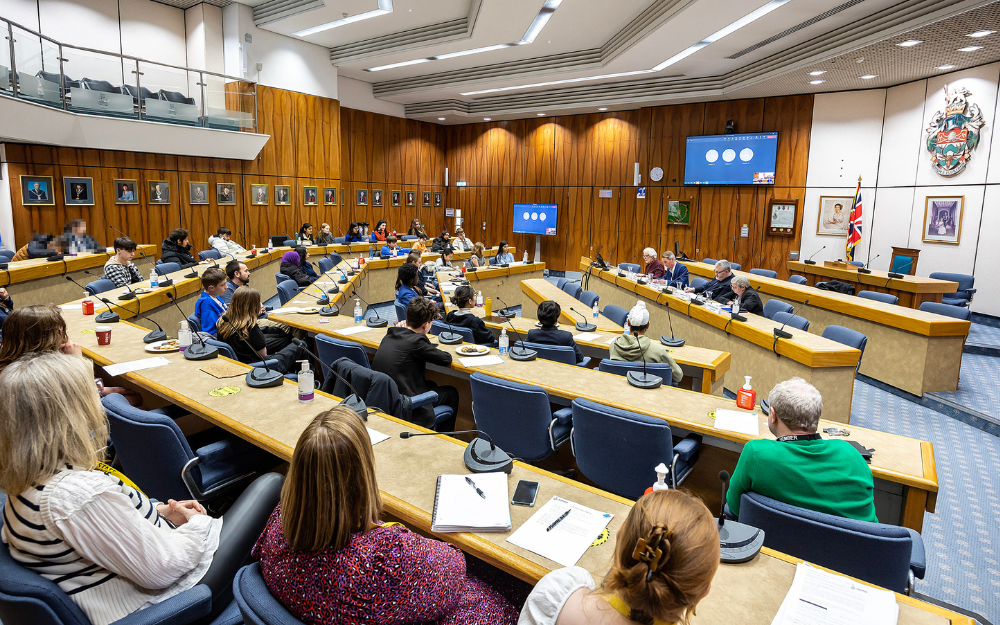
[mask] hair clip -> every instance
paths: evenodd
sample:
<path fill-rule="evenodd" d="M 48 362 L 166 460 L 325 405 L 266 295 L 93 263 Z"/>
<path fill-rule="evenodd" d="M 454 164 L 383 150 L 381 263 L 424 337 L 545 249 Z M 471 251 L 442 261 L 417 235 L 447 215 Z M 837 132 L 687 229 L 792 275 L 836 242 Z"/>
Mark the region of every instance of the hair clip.
<path fill-rule="evenodd" d="M 648 544 L 645 538 L 640 538 L 637 542 L 636 546 L 632 554 L 633 559 L 646 563 L 648 567 L 648 571 L 646 577 L 646 581 L 649 582 L 654 572 L 659 568 L 659 564 L 663 554 L 662 549 L 657 546 L 653 547 Z"/>

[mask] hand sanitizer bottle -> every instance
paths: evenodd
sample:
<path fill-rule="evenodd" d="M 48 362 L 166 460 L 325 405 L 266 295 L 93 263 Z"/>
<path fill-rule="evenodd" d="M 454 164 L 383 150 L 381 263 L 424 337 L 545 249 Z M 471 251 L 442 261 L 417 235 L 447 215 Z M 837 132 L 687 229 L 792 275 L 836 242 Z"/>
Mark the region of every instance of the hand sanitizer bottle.
<path fill-rule="evenodd" d="M 301 370 L 298 375 L 298 397 L 300 403 L 309 403 L 313 401 L 315 392 L 314 381 L 314 373 L 310 370 L 309 360 L 301 360 L 302 366 Z"/>
<path fill-rule="evenodd" d="M 362 322 L 363 314 L 359 299 L 356 298 L 355 302 L 356 302 L 354 310 L 354 322 L 359 325 Z"/>
<path fill-rule="evenodd" d="M 756 392 L 751 387 L 751 376 L 745 376 L 745 385 L 737 391 L 736 404 L 737 402 L 738 407 L 748 410 L 753 410 L 756 403 Z"/>
<path fill-rule="evenodd" d="M 484 300 L 483 295 L 481 290 L 477 292 L 476 302 L 476 306 L 480 308 L 484 306 Z"/>
<path fill-rule="evenodd" d="M 506 328 L 502 328 L 501 334 L 499 338 L 499 354 L 503 356 L 507 355 L 509 350 L 509 338 L 506 332 Z"/>
<path fill-rule="evenodd" d="M 627 335 L 631 334 L 630 324 L 629 323 L 627 317 L 626 320 L 624 324 L 623 333 L 623 334 Z"/>
<path fill-rule="evenodd" d="M 151 288 L 155 289 L 159 287 L 159 281 L 157 272 L 156 272 L 155 268 L 150 270 L 150 284 Z"/>
<path fill-rule="evenodd" d="M 181 320 L 178 335 L 179 352 L 183 352 L 191 345 L 192 339 L 191 331 L 189 328 L 187 320 Z"/>
<path fill-rule="evenodd" d="M 656 492 L 669 489 L 669 486 L 665 482 L 665 478 L 668 472 L 668 470 L 664 463 L 661 463 L 654 468 L 657 475 L 657 480 L 652 487 L 653 491 Z"/>

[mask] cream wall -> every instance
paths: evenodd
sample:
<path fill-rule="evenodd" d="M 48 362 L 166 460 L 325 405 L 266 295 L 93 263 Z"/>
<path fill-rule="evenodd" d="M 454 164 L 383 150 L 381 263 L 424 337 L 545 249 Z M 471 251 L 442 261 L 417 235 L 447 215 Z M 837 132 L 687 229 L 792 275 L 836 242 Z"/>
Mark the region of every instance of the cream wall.
<path fill-rule="evenodd" d="M 864 235 L 857 249 L 855 260 L 870 261 L 874 269 L 887 269 L 893 246 L 921 249 L 916 274 L 923 276 L 939 271 L 977 275 L 977 293 L 971 310 L 1000 317 L 1000 289 L 990 268 L 1000 263 L 1000 150 L 992 128 L 996 122 L 1000 62 L 885 89 L 816 95 L 814 107 L 801 251 L 805 258 L 826 244 L 827 248 L 814 257 L 820 261 L 845 257 L 845 237 L 821 236 L 815 234 L 821 195 L 852 196 L 859 174 L 862 178 Z M 951 177 L 940 176 L 930 168 L 930 153 L 925 150 L 926 129 L 935 113 L 944 109 L 944 85 L 967 88 L 972 94 L 969 101 L 978 105 L 985 121 L 979 144 L 964 172 Z M 943 195 L 965 195 L 960 244 L 956 245 L 923 242 L 925 199 Z"/>

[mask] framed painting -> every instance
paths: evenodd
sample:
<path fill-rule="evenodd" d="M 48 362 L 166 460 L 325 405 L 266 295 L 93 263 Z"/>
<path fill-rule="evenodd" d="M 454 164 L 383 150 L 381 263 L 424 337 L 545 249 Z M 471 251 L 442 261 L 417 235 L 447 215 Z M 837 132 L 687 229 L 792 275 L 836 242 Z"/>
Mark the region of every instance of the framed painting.
<path fill-rule="evenodd" d="M 960 241 L 962 220 L 964 211 L 964 196 L 928 196 L 925 200 L 925 212 L 922 233 L 922 240 L 926 242 L 958 245 Z"/>
<path fill-rule="evenodd" d="M 170 194 L 169 181 L 153 180 L 147 181 L 148 189 L 148 204 L 170 204 Z"/>
<path fill-rule="evenodd" d="M 63 178 L 64 186 L 65 205 L 94 205 L 93 184 L 92 178 L 86 177 L 67 177 Z"/>
<path fill-rule="evenodd" d="M 53 178 L 50 176 L 20 176 L 20 182 L 23 205 L 54 205 L 53 184 Z M 134 180 L 133 182 L 133 192 L 134 190 Z"/>
<path fill-rule="evenodd" d="M 138 204 L 137 185 L 137 181 L 133 179 L 114 179 L 115 199 L 115 204 Z"/>
<path fill-rule="evenodd" d="M 816 235 L 839 236 L 847 236 L 850 217 L 850 211 L 854 200 L 853 196 L 822 196 L 820 199 Z"/>

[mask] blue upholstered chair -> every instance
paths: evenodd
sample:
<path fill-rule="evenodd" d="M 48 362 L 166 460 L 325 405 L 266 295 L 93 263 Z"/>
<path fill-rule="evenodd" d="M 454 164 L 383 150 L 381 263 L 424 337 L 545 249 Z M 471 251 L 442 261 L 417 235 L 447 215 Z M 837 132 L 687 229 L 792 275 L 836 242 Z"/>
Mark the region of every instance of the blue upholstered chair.
<path fill-rule="evenodd" d="M 730 266 L 732 270 L 736 271 L 740 271 L 742 268 L 741 264 L 733 262 L 730 262 Z"/>
<path fill-rule="evenodd" d="M 476 427 L 489 435 L 497 446 L 519 458 L 531 462 L 542 460 L 550 455 L 569 439 L 572 426 L 572 408 L 565 408 L 552 412 L 547 392 L 539 387 L 508 381 L 477 372 L 470 377 L 473 402 L 472 406 Z"/>
<path fill-rule="evenodd" d="M 853 261 L 849 260 L 845 262 L 847 262 L 852 265 L 858 267 L 864 267 L 865 263 L 864 263 L 860 261 Z"/>
<path fill-rule="evenodd" d="M 283 241 L 282 246 L 285 247 L 292 247 L 292 248 L 296 247 L 296 245 L 294 239 L 287 239 Z"/>
<path fill-rule="evenodd" d="M 305 625 L 297 619 L 276 599 L 271 595 L 260 572 L 259 563 L 255 562 L 240 569 L 236 574 L 233 585 L 234 598 L 245 625 Z"/>
<path fill-rule="evenodd" d="M 877 301 L 889 304 L 898 304 L 898 297 L 890 294 L 866 290 L 863 290 L 857 293 L 858 297 L 870 300 Z"/>
<path fill-rule="evenodd" d="M 925 568 L 924 546 L 919 532 L 905 527 L 855 520 L 809 510 L 777 501 L 749 491 L 741 496 L 739 521 L 765 531 L 764 546 L 807 561 L 894 591 L 910 594 L 913 589 L 914 577 L 923 579 Z"/>
<path fill-rule="evenodd" d="M 417 240 L 418 237 L 415 235 L 410 235 L 406 234 L 408 235 L 401 235 L 398 240 L 405 241 L 412 241 Z"/>
<path fill-rule="evenodd" d="M 582 290 L 578 298 L 587 308 L 591 308 L 599 302 L 599 295 L 590 291 Z"/>
<path fill-rule="evenodd" d="M 329 258 L 333 263 L 334 267 L 338 266 L 343 260 L 343 257 L 339 254 L 335 252 L 331 252 L 333 253 L 328 254 L 327 258 Z"/>
<path fill-rule="evenodd" d="M 198 252 L 198 257 L 200 261 L 209 260 L 218 260 L 222 258 L 221 253 L 214 249 Z"/>
<path fill-rule="evenodd" d="M 562 289 L 566 283 L 570 281 L 569 279 L 564 277 L 559 277 L 561 278 L 557 278 L 556 284 L 557 288 Z"/>
<path fill-rule="evenodd" d="M 626 376 L 629 371 L 643 372 L 643 363 L 606 359 L 602 359 L 598 366 L 599 371 L 610 373 L 621 376 Z M 670 363 L 646 363 L 645 367 L 647 373 L 661 377 L 665 386 L 676 386 L 672 379 L 673 373 Z"/>
<path fill-rule="evenodd" d="M 577 399 L 572 402 L 573 428 L 571 435 L 572 450 L 580 471 L 601 488 L 630 499 L 638 499 L 656 480 L 655 467 L 662 462 L 669 467 L 668 484 L 676 489 L 690 472 L 698 456 L 702 437 L 696 434 L 690 434 L 674 447 L 671 428 L 665 420 L 599 404 L 585 399 Z"/>
<path fill-rule="evenodd" d="M 407 308 L 397 301 L 394 304 L 394 306 L 397 318 L 397 321 L 405 321 L 406 319 Z"/>
<path fill-rule="evenodd" d="M 641 272 L 642 268 L 640 265 L 633 263 L 620 263 L 619 268 L 622 270 L 627 272 L 630 271 L 634 273 L 638 273 Z"/>
<path fill-rule="evenodd" d="M 453 332 L 462 335 L 464 342 L 475 343 L 473 333 L 471 329 L 459 326 L 452 325 L 450 326 L 442 321 L 438 320 L 434 320 L 428 334 L 437 335 L 443 332 Z"/>
<path fill-rule="evenodd" d="M 958 289 L 956 293 L 944 294 L 942 303 L 953 306 L 968 307 L 976 291 L 973 287 L 975 282 L 975 276 L 964 274 L 941 272 L 935 272 L 928 275 L 931 279 L 951 281 L 958 283 Z"/>
<path fill-rule="evenodd" d="M 294 280 L 288 280 L 277 283 L 277 292 L 279 299 L 280 305 L 283 306 L 289 301 L 294 298 L 301 289 Z"/>
<path fill-rule="evenodd" d="M 797 284 L 804 285 L 808 285 L 808 280 L 804 276 L 798 275 L 791 275 L 788 279 L 788 281 Z"/>
<path fill-rule="evenodd" d="M 200 318 L 199 318 L 198 314 L 193 312 L 189 315 L 187 319 L 189 328 L 192 332 L 201 332 Z"/>
<path fill-rule="evenodd" d="M 624 326 L 626 322 L 628 311 L 623 308 L 612 304 L 609 304 L 604 307 L 602 314 L 617 325 Z"/>
<path fill-rule="evenodd" d="M 109 394 L 101 399 L 110 421 L 110 433 L 118 459 L 127 475 L 141 486 L 147 495 L 163 502 L 171 499 L 182 500 L 191 498 L 201 501 L 209 500 L 234 488 L 253 476 L 259 468 L 269 469 L 277 463 L 277 459 L 252 444 L 228 433 L 219 440 L 192 451 L 189 443 L 173 419 L 165 415 L 132 407 L 123 395 Z"/>
<path fill-rule="evenodd" d="M 345 357 L 366 368 L 370 368 L 370 363 L 366 351 L 360 344 L 327 336 L 322 334 L 317 334 L 315 338 L 316 342 L 317 354 L 323 362 L 330 366 L 338 359 Z"/>
<path fill-rule="evenodd" d="M 493 266 L 497 265 L 497 261 L 495 256 L 489 257 L 488 262 L 489 266 Z"/>
<path fill-rule="evenodd" d="M 346 244 L 346 237 L 341 236 L 343 237 L 335 237 L 334 236 L 333 243 L 337 245 L 341 245 Z"/>
<path fill-rule="evenodd" d="M 275 275 L 276 283 L 279 284 L 283 282 L 291 279 L 290 277 L 282 273 L 276 273 Z"/>
<path fill-rule="evenodd" d="M 542 344 L 524 341 L 525 342 L 517 341 L 516 345 L 535 350 L 540 358 L 566 364 L 587 367 L 591 361 L 590 357 L 586 357 L 579 363 L 576 362 L 575 350 L 570 346 L 562 346 Z"/>
<path fill-rule="evenodd" d="M 822 332 L 823 337 L 862 351 L 862 355 L 858 363 L 858 369 L 860 368 L 860 364 L 867 342 L 867 336 L 862 333 L 846 327 L 835 325 L 829 325 Z"/>
<path fill-rule="evenodd" d="M 963 307 L 934 302 L 924 302 L 919 305 L 919 310 L 932 313 L 951 317 L 964 320 L 971 320 L 971 310 Z"/>
<path fill-rule="evenodd" d="M 10 262 L 10 260 L 16 253 L 16 251 L 10 250 L 0 250 L 0 262 Z"/>
<path fill-rule="evenodd" d="M 321 273 L 326 273 L 333 269 L 334 263 L 331 259 L 327 257 L 323 257 L 318 260 L 318 265 Z"/>
<path fill-rule="evenodd" d="M 689 283 L 690 287 L 696 289 L 700 287 L 709 283 L 709 280 L 706 279 L 699 276 L 692 276 Z"/>
<path fill-rule="evenodd" d="M 777 272 L 770 270 L 758 268 L 751 268 L 749 271 L 750 274 L 756 275 L 769 278 L 777 278 Z"/>
<path fill-rule="evenodd" d="M 785 312 L 778 312 L 774 314 L 773 319 L 776 323 L 784 324 L 804 331 L 808 331 L 810 324 L 809 320 L 800 316 Z"/>
<path fill-rule="evenodd" d="M 706 264 L 715 265 L 718 261 L 715 259 L 709 258 L 705 258 L 701 261 Z"/>
<path fill-rule="evenodd" d="M 182 270 L 180 264 L 172 262 L 166 263 L 159 263 L 155 265 L 155 269 L 158 275 L 165 276 L 171 273 Z"/>
<path fill-rule="evenodd" d="M 112 280 L 105 278 L 100 278 L 85 285 L 85 289 L 88 294 L 92 296 L 117 288 L 115 284 Z"/>
<path fill-rule="evenodd" d="M 794 310 L 793 306 L 783 301 L 772 298 L 765 303 L 764 308 L 764 316 L 769 319 L 774 319 L 774 315 L 779 312 L 782 312 L 791 314 Z"/>
<path fill-rule="evenodd" d="M 579 298 L 579 296 L 582 291 L 582 287 L 580 283 L 574 282 L 567 282 L 562 288 L 563 291 L 575 298 Z"/>

